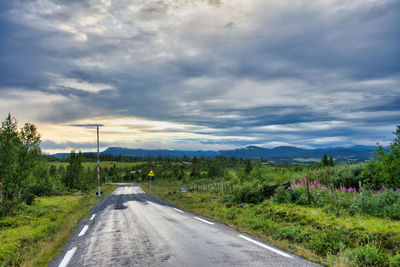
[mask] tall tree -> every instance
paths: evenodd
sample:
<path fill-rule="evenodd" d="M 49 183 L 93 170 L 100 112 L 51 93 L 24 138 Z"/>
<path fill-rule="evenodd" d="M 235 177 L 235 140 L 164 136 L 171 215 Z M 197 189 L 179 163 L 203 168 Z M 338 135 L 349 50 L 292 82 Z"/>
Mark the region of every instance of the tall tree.
<path fill-rule="evenodd" d="M 397 125 L 396 131 L 392 133 L 395 135 L 395 139 L 394 140 L 391 144 L 391 147 L 396 147 L 400 148 L 400 125 Z"/>
<path fill-rule="evenodd" d="M 375 157 L 370 161 L 366 164 L 366 168 L 364 169 L 363 174 L 366 177 L 365 182 L 371 187 L 378 189 L 383 185 L 387 187 L 400 187 L 400 125 L 398 125 L 394 134 L 396 136 L 394 141 L 391 143 L 389 152 L 386 152 L 383 146 L 381 145 L 378 146 L 378 151 L 375 152 Z"/>
<path fill-rule="evenodd" d="M 332 167 L 335 165 L 334 161 L 333 156 L 330 156 L 329 161 L 329 166 L 333 166 Z"/>
<path fill-rule="evenodd" d="M 2 123 L 0 130 L 0 181 L 3 185 L 2 192 L 2 207 L 6 209 L 10 209 L 15 205 L 22 201 L 27 200 L 27 196 L 29 195 L 27 180 L 39 162 L 41 153 L 40 148 L 40 136 L 37 131 L 37 128 L 32 124 L 27 123 L 20 131 L 18 131 L 17 122 L 9 113 L 7 117 Z"/>
<path fill-rule="evenodd" d="M 184 165 L 180 164 L 182 165 L 180 165 L 177 167 L 175 167 L 174 171 L 175 173 L 173 174 L 177 177 L 175 178 L 179 180 L 184 180 L 185 176 L 184 169 Z"/>
<path fill-rule="evenodd" d="M 326 153 L 324 153 L 323 158 L 321 160 L 321 165 L 325 167 L 325 166 L 329 166 L 329 161 L 328 157 Z"/>
<path fill-rule="evenodd" d="M 252 163 L 250 159 L 246 159 L 246 165 L 245 170 L 244 170 L 247 175 L 249 175 L 251 173 L 252 169 Z"/>
<path fill-rule="evenodd" d="M 195 155 L 192 160 L 192 167 L 191 165 L 192 170 L 190 174 L 191 177 L 199 177 L 200 175 L 200 168 L 198 159 Z"/>
<path fill-rule="evenodd" d="M 63 179 L 63 182 L 65 186 L 71 189 L 81 189 L 81 191 L 83 187 L 82 174 L 82 155 L 80 150 L 78 154 L 76 154 L 74 150 L 71 150 L 70 157 L 69 156 L 67 169 L 65 175 Z"/>
<path fill-rule="evenodd" d="M 222 168 L 219 161 L 216 159 L 212 159 L 208 171 L 208 177 L 213 178 L 215 178 L 219 176 L 222 176 L 223 173 Z"/>

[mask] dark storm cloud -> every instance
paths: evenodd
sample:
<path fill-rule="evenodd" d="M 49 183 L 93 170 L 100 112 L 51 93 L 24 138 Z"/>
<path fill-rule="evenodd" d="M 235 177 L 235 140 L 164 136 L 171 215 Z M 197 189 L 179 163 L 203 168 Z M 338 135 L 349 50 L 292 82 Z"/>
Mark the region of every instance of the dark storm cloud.
<path fill-rule="evenodd" d="M 327 144 L 350 145 L 358 142 L 375 143 L 377 138 L 389 140 L 400 115 L 400 49 L 400 27 L 400 5 L 398 1 L 337 1 L 294 4 L 290 1 L 176 1 L 124 1 L 105 3 L 108 1 L 14 1 L 0 4 L 0 91 L 9 92 L 16 89 L 56 95 L 66 99 L 45 103 L 49 110 L 38 117 L 37 121 L 57 123 L 82 120 L 92 117 L 135 117 L 156 121 L 164 121 L 204 127 L 201 131 L 197 129 L 142 129 L 143 132 L 191 133 L 206 137 L 200 143 L 244 145 L 250 144 L 271 145 L 277 143 L 317 146 Z"/>

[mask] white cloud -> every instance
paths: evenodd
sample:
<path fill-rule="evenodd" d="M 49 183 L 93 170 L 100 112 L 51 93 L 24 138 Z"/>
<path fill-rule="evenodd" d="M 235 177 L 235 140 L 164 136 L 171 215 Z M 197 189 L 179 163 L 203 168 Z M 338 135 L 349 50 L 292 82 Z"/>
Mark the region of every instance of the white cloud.
<path fill-rule="evenodd" d="M 11 113 L 11 115 L 15 117 L 19 120 L 28 120 L 31 122 L 35 122 L 40 121 L 43 115 L 52 112 L 60 104 L 64 103 L 68 103 L 72 100 L 64 96 L 56 94 L 51 94 L 43 92 L 26 90 L 21 88 L 0 88 L 1 93 L 2 97 L 0 99 L 0 113 L 5 117 L 7 113 Z"/>
<path fill-rule="evenodd" d="M 91 83 L 81 80 L 63 77 L 62 76 L 57 74 L 50 73 L 47 75 L 49 75 L 52 81 L 49 85 L 49 89 L 53 90 L 66 89 L 72 89 L 79 90 L 92 93 L 97 93 L 106 90 L 115 90 L 114 86 L 105 84 L 97 83 Z"/>

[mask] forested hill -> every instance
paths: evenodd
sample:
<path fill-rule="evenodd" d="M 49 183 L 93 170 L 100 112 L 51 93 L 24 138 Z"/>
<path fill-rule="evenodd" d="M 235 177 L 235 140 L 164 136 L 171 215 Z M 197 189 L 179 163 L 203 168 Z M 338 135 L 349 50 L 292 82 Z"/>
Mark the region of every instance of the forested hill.
<path fill-rule="evenodd" d="M 255 160 L 261 158 L 273 161 L 280 162 L 285 161 L 289 162 L 308 163 L 315 161 L 319 161 L 325 153 L 329 156 L 333 156 L 336 162 L 360 162 L 370 159 L 373 155 L 373 151 L 377 149 L 376 147 L 368 146 L 357 146 L 345 148 L 337 147 L 333 148 L 305 149 L 289 146 L 281 146 L 270 149 L 256 146 L 247 146 L 247 147 L 231 150 L 209 151 L 194 151 L 172 150 L 157 150 L 135 149 L 116 147 L 111 147 L 100 153 L 117 156 L 118 155 L 136 157 L 170 157 L 181 158 L 185 156 L 190 157 L 196 156 L 199 157 L 214 157 L 218 156 L 242 158 L 249 158 Z M 67 157 L 70 153 L 55 154 L 56 157 Z"/>

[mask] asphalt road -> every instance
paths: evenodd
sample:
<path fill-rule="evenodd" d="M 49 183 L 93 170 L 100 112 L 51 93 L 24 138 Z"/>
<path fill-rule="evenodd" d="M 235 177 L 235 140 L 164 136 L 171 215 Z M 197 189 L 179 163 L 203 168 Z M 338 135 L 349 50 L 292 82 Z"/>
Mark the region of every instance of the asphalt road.
<path fill-rule="evenodd" d="M 113 193 L 96 206 L 88 217 L 80 222 L 78 230 L 64 248 L 60 256 L 54 259 L 49 266 L 171 266 L 311 266 L 321 266 L 297 256 L 283 251 L 254 237 L 240 233 L 225 225 L 197 215 L 179 210 L 173 205 L 146 194 L 138 185 L 120 185 Z"/>

